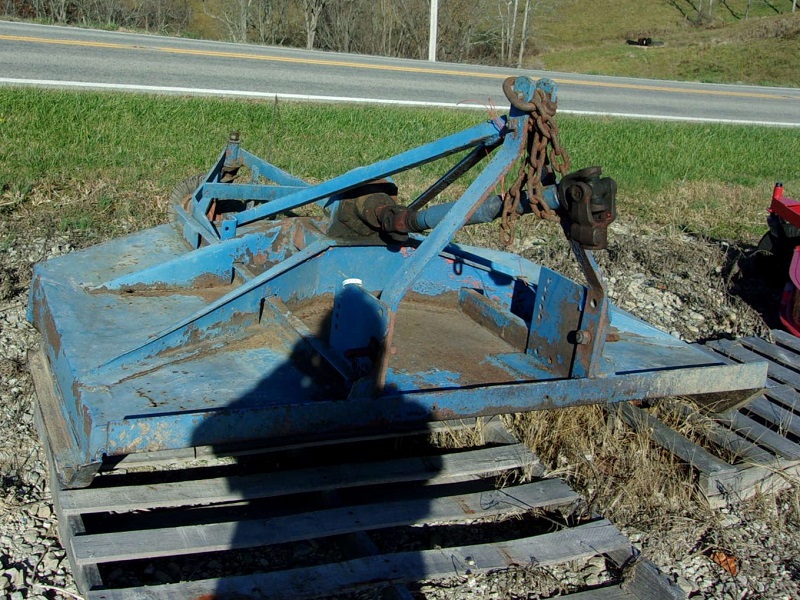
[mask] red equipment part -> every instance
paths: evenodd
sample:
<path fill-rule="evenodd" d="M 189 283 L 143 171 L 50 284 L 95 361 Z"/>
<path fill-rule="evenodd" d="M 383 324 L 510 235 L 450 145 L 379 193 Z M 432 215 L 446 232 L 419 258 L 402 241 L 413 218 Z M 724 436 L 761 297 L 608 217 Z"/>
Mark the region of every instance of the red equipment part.
<path fill-rule="evenodd" d="M 781 300 L 780 312 L 779 316 L 782 323 L 790 333 L 800 338 L 800 246 L 795 248 L 789 271 L 789 279 L 784 290 Z"/>
<path fill-rule="evenodd" d="M 769 219 L 770 227 L 773 232 L 777 230 L 780 234 L 777 240 L 773 239 L 774 242 L 798 241 L 797 234 L 800 229 L 800 201 L 783 197 L 783 185 L 779 182 L 775 186 L 769 211 L 770 215 Z M 787 330 L 795 336 L 800 337 L 800 245 L 796 245 L 792 251 L 792 256 L 789 268 L 789 279 L 782 295 L 779 316 L 782 323 Z"/>
<path fill-rule="evenodd" d="M 770 213 L 779 217 L 795 227 L 800 227 L 800 201 L 783 197 L 783 183 L 777 182 L 773 192 L 772 201 L 769 210 Z"/>

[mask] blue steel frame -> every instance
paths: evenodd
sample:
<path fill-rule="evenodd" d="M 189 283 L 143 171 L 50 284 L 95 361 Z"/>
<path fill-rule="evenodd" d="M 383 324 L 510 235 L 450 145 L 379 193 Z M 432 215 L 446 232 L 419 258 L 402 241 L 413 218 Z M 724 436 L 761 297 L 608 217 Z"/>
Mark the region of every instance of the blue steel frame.
<path fill-rule="evenodd" d="M 586 276 L 585 286 L 511 254 L 453 244 L 452 238 L 489 196 L 525 150 L 523 134 L 531 116 L 512 107 L 510 114 L 313 186 L 244 151 L 234 136 L 185 208 L 176 205 L 177 228 L 167 224 L 35 266 L 28 316 L 41 333 L 57 400 L 50 427 L 63 433 L 50 439 L 69 440 L 52 449 L 61 482 L 68 486 L 86 485 L 105 457 L 190 446 L 274 442 L 300 436 L 335 435 L 377 427 L 401 428 L 417 422 L 654 397 L 749 390 L 764 386 L 767 364 L 727 365 L 610 305 L 594 256 L 574 243 L 572 249 Z M 404 244 L 386 245 L 374 240 L 344 240 L 327 236 L 328 222 L 302 217 L 270 218 L 316 201 L 334 216 L 342 192 L 464 150 L 468 155 L 410 205 L 417 205 L 438 194 L 484 152 L 492 158 L 427 236 L 413 236 Z M 214 223 L 207 216 L 213 200 L 247 200 L 252 206 Z M 303 307 L 320 302 L 329 307 L 329 336 L 312 330 Z M 556 100 L 555 83 L 517 78 L 514 89 L 529 103 L 537 86 Z M 222 183 L 226 172 L 243 164 L 254 174 L 249 184 Z M 449 324 L 456 323 L 472 342 L 463 342 Z M 545 197 L 554 209 L 558 204 L 552 187 Z M 358 278 L 363 284 L 342 286 L 348 278 Z"/>

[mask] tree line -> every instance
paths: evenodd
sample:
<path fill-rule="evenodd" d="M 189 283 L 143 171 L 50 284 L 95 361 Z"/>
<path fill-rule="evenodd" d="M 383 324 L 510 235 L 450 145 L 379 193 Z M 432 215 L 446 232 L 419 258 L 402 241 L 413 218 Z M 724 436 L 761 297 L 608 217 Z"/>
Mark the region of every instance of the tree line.
<path fill-rule="evenodd" d="M 0 0 L 0 14 L 57 23 L 142 30 L 149 32 L 221 39 L 233 41 L 409 58 L 427 58 L 430 0 Z M 437 58 L 441 60 L 519 66 L 531 45 L 536 17 L 568 0 L 447 0 L 439 3 Z"/>
<path fill-rule="evenodd" d="M 0 0 L 0 14 L 58 23 L 142 30 L 150 32 L 263 44 L 407 58 L 427 59 L 431 0 Z M 441 0 L 439 4 L 437 59 L 445 61 L 522 67 L 526 53 L 534 51 L 535 24 L 540 17 L 573 0 Z M 692 22 L 699 25 L 713 21 L 715 10 L 729 10 L 736 18 L 747 17 L 754 1 L 768 5 L 778 13 L 790 8 L 777 6 L 789 3 L 794 12 L 798 0 L 748 0 L 743 14 L 737 14 L 730 0 L 665 0 Z"/>

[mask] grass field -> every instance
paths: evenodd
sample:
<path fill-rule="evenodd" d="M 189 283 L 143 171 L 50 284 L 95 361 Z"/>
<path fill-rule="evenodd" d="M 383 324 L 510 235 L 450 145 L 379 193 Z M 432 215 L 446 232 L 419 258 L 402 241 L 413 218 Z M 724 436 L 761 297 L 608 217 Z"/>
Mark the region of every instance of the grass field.
<path fill-rule="evenodd" d="M 128 223 L 125 228 L 150 225 L 158 215 L 154 209 L 180 179 L 207 170 L 218 155 L 230 130 L 240 130 L 245 148 L 304 178 L 319 181 L 443 136 L 490 117 L 479 112 L 442 110 L 297 104 L 280 104 L 210 99 L 11 89 L 0 90 L 0 211 L 14 212 L 36 203 L 49 203 L 59 228 L 106 229 L 117 221 Z M 560 116 L 563 142 L 572 155 L 574 169 L 599 163 L 619 183 L 619 215 L 655 227 L 675 227 L 702 235 L 753 243 L 764 229 L 764 213 L 775 180 L 784 180 L 788 194 L 800 188 L 800 163 L 797 159 L 797 133 L 789 129 L 585 118 Z M 400 177 L 401 193 L 412 194 L 440 171 L 434 166 Z"/>
<path fill-rule="evenodd" d="M 581 1 L 569 0 L 559 4 L 537 19 L 533 41 L 538 55 L 529 57 L 528 66 L 570 72 L 723 83 L 744 83 L 760 85 L 800 86 L 800 10 L 790 14 L 790 3 L 769 3 L 757 1 L 735 0 L 715 4 L 714 19 L 697 25 L 692 22 L 697 16 L 692 3 L 685 0 L 604 0 L 602 9 L 587 11 Z M 664 44 L 658 47 L 640 48 L 626 45 L 626 40 L 649 37 Z M 750 11 L 746 18 L 748 3 Z"/>

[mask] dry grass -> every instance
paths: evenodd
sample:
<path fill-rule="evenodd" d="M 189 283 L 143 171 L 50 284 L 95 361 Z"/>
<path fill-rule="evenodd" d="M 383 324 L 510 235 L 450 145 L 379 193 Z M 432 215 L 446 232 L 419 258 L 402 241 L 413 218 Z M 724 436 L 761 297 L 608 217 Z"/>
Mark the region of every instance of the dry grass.
<path fill-rule="evenodd" d="M 512 427 L 515 434 L 527 444 L 550 469 L 550 475 L 565 477 L 573 486 L 584 494 L 591 507 L 623 526 L 634 526 L 658 514 L 685 515 L 694 493 L 692 482 L 693 474 L 673 457 L 653 445 L 646 436 L 630 431 L 608 415 L 604 407 L 590 406 L 553 411 L 541 411 L 514 416 Z"/>
<path fill-rule="evenodd" d="M 738 241 L 755 245 L 763 232 L 767 209 L 772 190 L 721 181 L 675 181 L 666 190 L 652 195 L 633 198 L 622 196 L 619 201 L 621 210 L 634 215 L 651 229 L 662 230 L 665 234 L 674 235 L 681 232 L 734 242 Z"/>
<path fill-rule="evenodd" d="M 0 193 L 0 206 L 4 203 L 11 208 L 4 216 L 10 229 L 24 227 L 30 232 L 38 232 L 45 235 L 66 235 L 72 244 L 79 247 L 165 222 L 168 217 L 168 198 L 152 181 L 142 181 L 138 187 L 132 188 L 110 178 L 104 178 L 86 181 L 68 180 L 58 183 L 42 182 L 22 191 L 10 188 Z"/>

